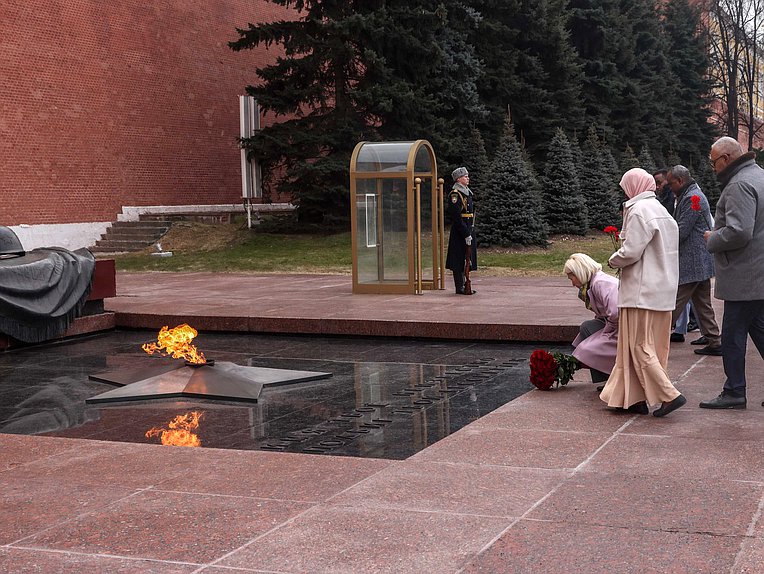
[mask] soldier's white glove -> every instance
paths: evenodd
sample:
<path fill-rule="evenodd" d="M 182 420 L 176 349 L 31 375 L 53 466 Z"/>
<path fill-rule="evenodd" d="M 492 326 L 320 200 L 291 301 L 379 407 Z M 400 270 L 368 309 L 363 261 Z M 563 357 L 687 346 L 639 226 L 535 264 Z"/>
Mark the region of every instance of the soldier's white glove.
<path fill-rule="evenodd" d="M 472 242 L 472 237 L 471 235 L 465 238 L 465 242 L 467 246 L 471 246 Z"/>

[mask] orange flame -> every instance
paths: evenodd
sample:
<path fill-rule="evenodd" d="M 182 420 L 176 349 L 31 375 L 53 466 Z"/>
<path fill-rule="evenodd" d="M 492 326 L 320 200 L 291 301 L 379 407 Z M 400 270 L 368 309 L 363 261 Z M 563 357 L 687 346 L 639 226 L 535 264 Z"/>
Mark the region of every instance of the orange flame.
<path fill-rule="evenodd" d="M 185 414 L 176 416 L 168 425 L 168 429 L 153 427 L 144 435 L 149 438 L 159 435 L 162 445 L 176 446 L 197 447 L 201 446 L 201 442 L 197 435 L 191 431 L 199 427 L 199 421 L 204 412 L 193 411 Z"/>
<path fill-rule="evenodd" d="M 142 345 L 142 349 L 149 354 L 159 353 L 163 356 L 169 356 L 179 359 L 184 359 L 190 363 L 197 364 L 205 364 L 206 360 L 203 353 L 199 352 L 191 342 L 198 334 L 197 330 L 187 324 L 183 324 L 171 329 L 166 326 L 162 327 L 157 336 L 157 343 L 147 343 Z"/>

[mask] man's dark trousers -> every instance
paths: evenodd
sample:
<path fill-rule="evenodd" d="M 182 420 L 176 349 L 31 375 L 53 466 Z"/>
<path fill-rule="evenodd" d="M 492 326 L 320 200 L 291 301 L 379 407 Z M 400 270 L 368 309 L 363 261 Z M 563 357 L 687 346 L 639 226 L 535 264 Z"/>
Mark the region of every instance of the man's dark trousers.
<path fill-rule="evenodd" d="M 723 361 L 726 378 L 724 389 L 729 395 L 740 397 L 745 397 L 746 391 L 745 365 L 747 338 L 749 334 L 761 356 L 764 358 L 764 300 L 754 300 L 750 301 L 725 301 L 721 338 Z"/>

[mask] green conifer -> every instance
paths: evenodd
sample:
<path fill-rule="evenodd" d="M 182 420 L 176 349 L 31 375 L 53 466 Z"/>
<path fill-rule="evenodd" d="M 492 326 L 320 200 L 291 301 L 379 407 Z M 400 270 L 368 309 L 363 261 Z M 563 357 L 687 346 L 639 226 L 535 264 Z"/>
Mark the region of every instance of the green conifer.
<path fill-rule="evenodd" d="M 646 170 L 648 173 L 653 174 L 657 169 L 656 164 L 651 153 L 649 148 L 647 145 L 643 145 L 640 151 L 638 158 L 639 166 Z"/>
<path fill-rule="evenodd" d="M 612 166 L 608 166 L 608 161 L 615 163 L 609 151 L 604 148 L 597 134 L 597 130 L 591 125 L 583 146 L 583 158 L 580 168 L 580 180 L 582 188 L 582 193 L 585 198 L 590 227 L 601 230 L 610 225 L 619 226 L 620 214 L 618 207 L 620 203 L 620 194 L 617 193 L 618 185 L 616 181 Z"/>
<path fill-rule="evenodd" d="M 552 233 L 583 235 L 588 231 L 589 225 L 585 200 L 581 192 L 578 172 L 574 162 L 573 155 L 569 141 L 563 130 L 558 128 L 550 144 L 544 174 L 540 177 L 544 202 L 545 219 Z"/>
<path fill-rule="evenodd" d="M 543 207 L 535 172 L 516 136 L 511 121 L 507 119 L 499 146 L 489 167 L 486 178 L 487 184 L 480 194 L 480 209 L 478 225 L 478 233 L 483 243 L 492 245 L 509 246 L 513 244 L 546 246 L 548 230 L 543 217 Z"/>
<path fill-rule="evenodd" d="M 633 150 L 631 146 L 628 143 L 621 155 L 619 167 L 620 165 L 621 174 L 633 168 L 640 167 L 640 163 Z"/>

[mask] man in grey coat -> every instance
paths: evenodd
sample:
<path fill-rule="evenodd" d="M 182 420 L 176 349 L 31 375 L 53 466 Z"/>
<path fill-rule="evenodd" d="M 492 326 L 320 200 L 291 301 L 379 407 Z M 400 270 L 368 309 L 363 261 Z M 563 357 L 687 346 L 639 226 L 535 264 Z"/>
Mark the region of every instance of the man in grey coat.
<path fill-rule="evenodd" d="M 715 296 L 724 301 L 724 314 L 722 326 L 722 343 L 723 363 L 726 380 L 719 397 L 699 403 L 701 408 L 722 409 L 746 409 L 745 360 L 748 334 L 764 359 L 764 171 L 755 162 L 755 153 L 744 153 L 739 143 L 731 137 L 722 137 L 713 144 L 709 159 L 722 187 L 722 193 L 717 203 L 715 229 L 704 234 L 708 250 L 714 254 L 716 270 Z"/>
<path fill-rule="evenodd" d="M 679 284 L 675 309 L 672 316 L 672 322 L 676 323 L 686 307 L 688 301 L 692 301 L 701 332 L 706 341 L 706 346 L 696 350 L 695 354 L 721 356 L 721 339 L 711 300 L 711 279 L 714 275 L 714 264 L 713 257 L 706 248 L 704 233 L 713 227 L 708 200 L 692 177 L 688 169 L 681 165 L 676 165 L 667 172 L 667 181 L 676 199 L 676 204 L 673 214 L 679 228 Z"/>

